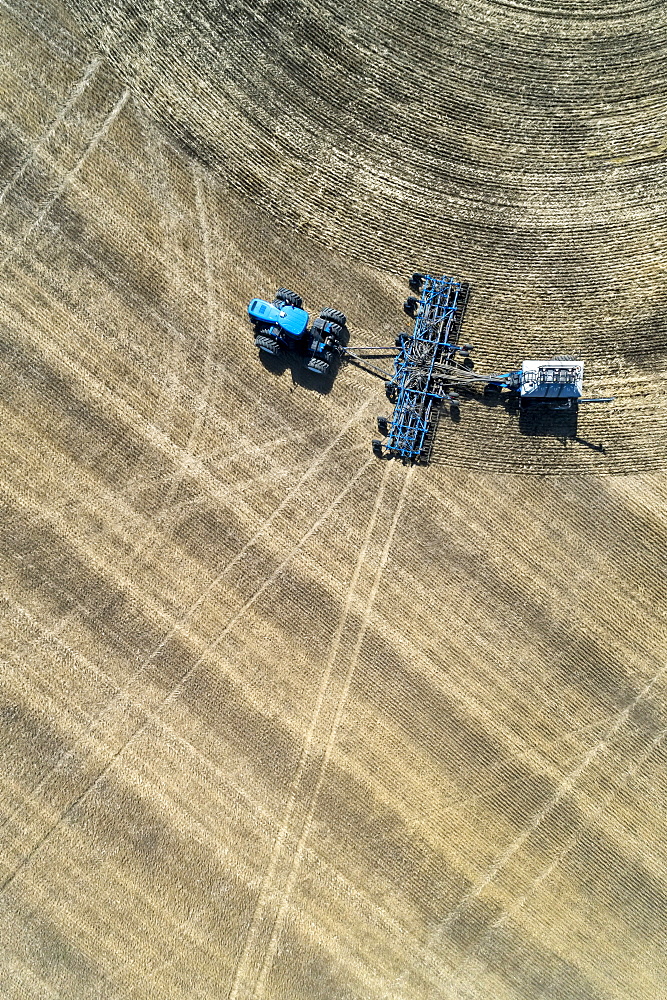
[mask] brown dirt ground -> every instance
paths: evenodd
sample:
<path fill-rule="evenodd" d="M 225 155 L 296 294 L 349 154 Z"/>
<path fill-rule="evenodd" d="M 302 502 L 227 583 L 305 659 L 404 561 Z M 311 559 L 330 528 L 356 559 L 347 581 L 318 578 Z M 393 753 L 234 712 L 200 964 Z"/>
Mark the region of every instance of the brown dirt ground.
<path fill-rule="evenodd" d="M 665 992 L 664 918 L 667 911 L 665 639 L 665 272 L 667 265 L 664 57 L 667 25 L 663 6 L 441 2 L 427 5 L 233 4 L 63 0 L 0 0 L 0 434 L 2 662 L 0 697 L 0 993 L 11 1000 L 654 1000 Z M 419 266 L 455 273 L 473 283 L 465 329 L 481 368 L 543 352 L 579 353 L 587 362 L 587 389 L 617 396 L 614 405 L 581 411 L 575 436 L 521 427 L 517 415 L 469 401 L 459 423 L 441 422 L 435 462 L 427 469 L 375 462 L 368 451 L 374 416 L 385 407 L 381 383 L 348 366 L 323 392 L 294 365 L 268 372 L 257 358 L 244 315 L 248 299 L 283 284 L 300 289 L 307 305 L 343 307 L 357 343 L 393 337 L 403 325 L 404 274 Z"/>

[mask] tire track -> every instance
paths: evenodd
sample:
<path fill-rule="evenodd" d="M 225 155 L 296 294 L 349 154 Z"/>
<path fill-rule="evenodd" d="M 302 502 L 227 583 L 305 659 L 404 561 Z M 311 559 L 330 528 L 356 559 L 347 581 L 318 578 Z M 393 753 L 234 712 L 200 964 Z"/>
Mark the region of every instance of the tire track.
<path fill-rule="evenodd" d="M 0 206 L 2 206 L 8 194 L 23 177 L 28 167 L 36 155 L 54 134 L 59 125 L 63 122 L 69 112 L 85 91 L 90 81 L 104 61 L 101 56 L 96 56 L 87 66 L 82 76 L 73 87 L 69 97 L 46 130 L 31 147 L 27 156 L 21 165 L 14 173 L 0 192 Z"/>
<path fill-rule="evenodd" d="M 175 292 L 174 285 L 184 288 L 186 268 L 182 250 L 178 245 L 177 231 L 183 220 L 182 206 L 178 205 L 173 185 L 170 181 L 169 168 L 164 139 L 146 115 L 142 107 L 137 104 L 135 108 L 136 117 L 142 132 L 146 158 L 153 164 L 157 194 L 164 266 L 169 276 L 170 291 Z M 175 386 L 183 383 L 186 365 L 182 333 L 174 328 L 171 332 L 171 355 L 168 370 L 170 389 L 167 399 L 166 425 L 173 430 L 177 396 Z"/>
<path fill-rule="evenodd" d="M 553 873 L 571 851 L 575 849 L 589 828 L 600 819 L 612 803 L 616 796 L 628 782 L 650 758 L 652 754 L 667 736 L 667 727 L 657 734 L 646 749 L 619 778 L 613 788 L 589 817 L 585 826 L 576 833 L 559 852 L 556 858 L 545 867 L 535 878 L 528 888 L 512 903 L 506 906 L 504 910 L 486 929 L 475 942 L 449 982 L 447 988 L 455 989 L 461 982 L 467 970 L 472 966 L 474 958 L 484 941 L 519 912 L 530 898 Z M 441 987 L 435 987 L 431 995 L 435 999 L 440 996 L 445 997 Z"/>
<path fill-rule="evenodd" d="M 273 895 L 280 894 L 274 920 L 269 922 L 270 932 L 263 955 L 257 954 L 258 961 L 252 962 L 252 951 L 259 953 L 259 928 L 266 902 L 256 910 L 251 927 L 254 936 L 253 941 L 249 939 L 227 1000 L 259 1000 L 264 994 L 267 979 L 274 961 L 283 924 L 298 875 L 310 833 L 319 797 L 344 713 L 350 688 L 385 567 L 389 556 L 397 526 L 414 472 L 412 465 L 406 471 L 395 509 L 364 606 L 363 615 L 339 693 L 333 695 L 333 720 L 325 723 L 324 732 L 328 732 L 316 781 L 303 821 L 297 827 L 299 834 L 293 856 L 287 855 L 283 889 L 274 886 Z M 376 527 L 390 471 L 388 466 L 384 472 L 381 486 L 368 527 L 353 579 L 356 590 L 372 535 Z M 344 613 L 339 622 L 328 663 L 332 672 L 340 653 L 341 643 L 354 593 L 351 585 Z M 313 731 L 317 728 L 327 692 L 324 684 L 319 692 L 311 727 Z M 283 826 L 284 834 L 275 849 L 280 852 L 287 837 L 291 812 Z M 269 886 L 274 877 L 277 861 L 273 855 L 267 879 Z M 262 886 L 265 898 L 271 891 Z M 258 968 L 256 975 L 252 975 L 252 967 Z"/>
<path fill-rule="evenodd" d="M 416 466 L 409 466 L 405 473 L 395 510 L 373 580 L 340 697 L 338 701 L 333 725 L 327 742 L 319 775 L 297 847 L 287 883 L 261 969 L 252 996 L 258 1000 L 264 996 L 266 982 L 276 955 L 280 934 L 310 832 L 319 795 L 325 779 L 327 767 L 344 713 L 350 689 L 381 581 L 389 556 L 398 524 L 415 471 Z"/>
<path fill-rule="evenodd" d="M 196 212 L 202 244 L 206 293 L 207 322 L 205 351 L 202 373 L 202 389 L 200 397 L 195 404 L 195 415 L 176 470 L 162 480 L 168 487 L 160 513 L 155 517 L 155 523 L 151 532 L 134 554 L 133 563 L 137 561 L 155 539 L 160 531 L 165 531 L 165 522 L 172 528 L 183 509 L 183 504 L 174 504 L 180 486 L 197 460 L 197 450 L 202 431 L 208 415 L 213 377 L 212 361 L 217 329 L 217 315 L 211 255 L 211 243 L 202 173 L 191 160 L 190 165 L 195 196 Z M 185 362 L 182 351 L 177 351 L 180 340 L 174 331 L 173 342 L 183 370 Z M 162 167 L 166 169 L 166 160 L 162 151 Z M 172 397 L 171 414 L 176 404 Z"/>
<path fill-rule="evenodd" d="M 52 834 L 106 774 L 130 743 L 144 732 L 154 717 L 158 715 L 210 654 L 214 651 L 229 632 L 256 602 L 270 585 L 284 570 L 289 563 L 344 499 L 364 473 L 375 462 L 373 458 L 366 461 L 348 481 L 341 491 L 334 497 L 325 510 L 291 549 L 279 565 L 244 603 L 237 613 L 232 616 L 213 642 L 209 643 L 201 654 L 174 686 L 156 705 L 144 721 L 130 733 L 110 756 L 95 778 L 90 781 L 30 850 L 0 884 L 0 895 L 4 892 Z M 101 719 L 120 698 L 126 695 L 131 685 L 132 681 L 115 695 L 93 725 L 99 725 Z M 78 742 L 72 750 L 62 756 L 56 765 L 74 755 Z M 37 787 L 37 791 L 53 772 L 52 768 Z M 16 811 L 5 822 L 4 826 L 16 815 Z M 87 737 L 92 730 L 92 725 L 86 733 Z"/>
<path fill-rule="evenodd" d="M 55 191 L 43 206 L 36 217 L 21 237 L 0 261 L 0 266 L 4 267 L 14 255 L 28 240 L 32 234 L 40 225 L 70 184 L 76 177 L 92 153 L 111 128 L 114 122 L 123 109 L 130 95 L 130 91 L 126 88 L 103 122 L 99 129 L 95 132 L 77 161 L 64 176 Z"/>
<path fill-rule="evenodd" d="M 203 178 L 200 170 L 191 162 L 196 209 L 202 245 L 206 294 L 207 324 L 207 334 L 202 372 L 202 389 L 201 396 L 196 405 L 196 415 L 185 448 L 185 454 L 181 467 L 176 473 L 171 494 L 172 500 L 185 473 L 188 463 L 194 457 L 199 440 L 208 412 L 213 375 L 212 370 L 212 360 L 217 324 L 216 318 L 217 314 L 212 267 L 210 235 Z"/>
<path fill-rule="evenodd" d="M 257 941 L 263 916 L 274 890 L 276 872 L 291 825 L 303 779 L 306 766 L 310 758 L 324 704 L 330 687 L 333 669 L 337 659 L 343 634 L 353 602 L 356 597 L 359 578 L 367 557 L 368 547 L 377 523 L 390 469 L 387 463 L 368 523 L 357 561 L 354 568 L 333 639 L 331 648 L 319 686 L 314 708 L 301 752 L 294 778 L 289 789 L 287 806 L 283 815 L 282 823 L 269 858 L 269 863 L 230 991 L 228 1000 L 237 1000 L 240 991 L 247 985 L 246 981 L 252 974 Z"/>
<path fill-rule="evenodd" d="M 248 789 L 232 780 L 228 771 L 215 764 L 212 760 L 198 750 L 191 741 L 175 730 L 161 718 L 153 717 L 152 722 L 165 736 L 194 757 L 210 774 L 211 780 L 228 786 L 239 796 L 253 813 L 260 817 L 278 833 L 280 829 L 280 818 L 268 810 L 262 800 L 249 794 Z M 51 629 L 0 588 L 0 599 L 38 634 L 34 644 L 41 642 L 55 646 L 92 671 L 111 686 L 115 686 L 115 680 L 81 652 L 64 642 L 58 635 L 59 629 Z M 369 905 L 371 899 L 328 862 L 325 857 L 319 856 L 318 861 L 326 871 L 342 885 L 345 892 L 355 897 L 364 905 Z M 411 940 L 411 949 L 416 954 L 420 946 L 418 938 L 397 921 L 389 910 L 382 908 L 380 912 L 383 919 L 395 934 L 408 935 Z M 150 977 L 151 983 L 167 968 L 171 967 L 177 959 L 173 958 L 168 962 L 155 968 Z M 145 981 L 132 990 L 130 997 L 139 989 L 146 985 Z M 142 703 L 141 707 L 149 714 L 150 709 Z M 374 899 L 371 904 L 377 909 L 377 903 Z"/>
<path fill-rule="evenodd" d="M 216 576 L 207 586 L 181 619 L 169 628 L 158 645 L 143 660 L 126 684 L 122 686 L 107 704 L 96 720 L 96 724 L 100 724 L 102 720 L 115 706 L 120 699 L 126 698 L 131 702 L 131 693 L 149 666 L 173 637 L 184 630 L 201 605 L 254 545 L 267 533 L 286 508 L 298 497 L 303 486 L 322 466 L 330 454 L 353 426 L 358 422 L 371 403 L 365 400 L 323 450 L 314 459 L 286 494 L 283 499 L 252 535 L 231 560 L 224 565 Z M 321 517 L 312 529 L 291 552 L 271 578 L 273 578 L 314 532 L 315 527 L 321 523 Z M 258 595 L 256 591 L 256 595 L 243 608 L 250 607 Z M 369 459 L 362 468 L 367 467 L 373 460 Z M 265 580 L 262 591 L 269 585 Z M 235 615 L 234 625 L 239 616 Z M 338 501 L 339 496 L 334 502 L 334 507 Z M 349 488 L 349 482 L 343 493 Z M 358 471 L 353 478 L 357 479 Z"/>
<path fill-rule="evenodd" d="M 39 620 L 5 591 L 0 588 L 0 599 L 30 626 L 37 634 L 37 638 L 33 640 L 35 647 L 41 642 L 47 645 L 53 645 L 84 666 L 111 687 L 118 687 L 116 680 L 79 650 L 74 648 L 58 637 L 66 622 L 52 629 Z M 153 715 L 150 722 L 155 725 L 171 740 L 188 750 L 197 761 L 207 767 L 217 779 L 227 783 L 255 812 L 265 820 L 273 822 L 274 818 L 259 799 L 251 796 L 246 788 L 232 781 L 228 773 L 216 765 L 196 748 L 193 743 L 162 719 Z M 152 710 L 146 703 L 135 698 L 132 704 L 139 707 L 149 716 Z M 29 796 L 33 797 L 40 787 L 39 781 L 29 791 Z M 66 758 L 62 756 L 51 771 L 51 776 Z M 16 653 L 11 659 L 17 659 L 20 654 Z M 46 784 L 49 775 L 42 779 Z M 7 823 L 3 822 L 0 833 Z"/>
<path fill-rule="evenodd" d="M 499 855 L 483 877 L 470 889 L 444 919 L 430 936 L 423 952 L 423 961 L 428 965 L 434 961 L 434 950 L 441 945 L 443 938 L 447 931 L 460 917 L 466 909 L 497 877 L 551 812 L 574 787 L 578 781 L 627 721 L 631 713 L 667 670 L 667 663 L 654 676 L 636 696 L 613 720 L 600 740 L 594 744 L 579 764 L 568 773 L 545 806 L 534 814 L 518 837 Z M 408 976 L 406 971 L 392 986 L 397 986 Z M 389 994 L 385 992 L 383 1000 L 388 1000 Z"/>

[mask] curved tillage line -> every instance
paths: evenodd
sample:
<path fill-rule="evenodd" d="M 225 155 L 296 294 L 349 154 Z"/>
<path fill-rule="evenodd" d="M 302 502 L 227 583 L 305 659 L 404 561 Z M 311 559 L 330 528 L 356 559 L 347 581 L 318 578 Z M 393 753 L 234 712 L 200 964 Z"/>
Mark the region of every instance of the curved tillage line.
<path fill-rule="evenodd" d="M 257 964 L 257 953 L 262 945 L 260 939 L 261 927 L 265 912 L 280 885 L 276 885 L 276 874 L 292 825 L 294 813 L 301 790 L 305 769 L 311 758 L 316 740 L 321 741 L 322 734 L 317 730 L 330 728 L 329 720 L 325 719 L 324 728 L 321 723 L 324 706 L 332 684 L 332 675 L 339 653 L 341 642 L 352 605 L 357 596 L 359 577 L 367 559 L 368 548 L 381 510 L 389 474 L 388 465 L 384 472 L 353 572 L 333 638 L 330 652 L 323 672 L 309 726 L 305 737 L 294 778 L 289 789 L 287 804 L 280 829 L 269 858 L 269 862 L 244 945 L 229 993 L 228 1000 L 238 1000 L 242 992 L 246 995 L 253 992 L 252 984 Z M 277 913 L 272 924 L 275 928 Z M 264 950 L 269 942 L 264 942 Z"/>
<path fill-rule="evenodd" d="M 372 458 L 366 461 L 348 481 L 343 489 L 337 494 L 317 520 L 311 526 L 275 569 L 228 621 L 224 627 L 171 689 L 156 705 L 141 724 L 135 727 L 110 756 L 96 775 L 69 804 L 23 857 L 19 861 L 0 884 L 0 893 L 4 892 L 60 825 L 97 785 L 118 759 L 130 743 L 143 733 L 152 721 L 173 698 L 198 668 L 215 650 L 232 629 L 254 605 L 270 585 L 277 579 L 294 557 L 334 511 L 373 462 Z M 132 681 L 113 697 L 102 715 L 108 711 L 109 706 L 125 695 Z M 53 767 L 37 786 L 37 791 L 52 772 Z M 60 758 L 73 757 L 74 747 Z M 16 811 L 4 821 L 3 828 L 16 815 Z"/>
<path fill-rule="evenodd" d="M 326 776 L 327 768 L 346 706 L 348 696 L 381 581 L 389 556 L 397 527 L 414 473 L 414 467 L 409 467 L 406 471 L 394 513 L 380 557 L 366 603 L 363 616 L 339 697 L 333 722 L 325 748 L 315 787 L 309 805 L 308 810 L 294 854 L 289 874 L 259 974 L 250 997 L 259 1000 L 264 996 L 266 981 L 272 967 L 278 945 L 283 922 L 287 912 L 309 836 L 320 792 Z"/>
<path fill-rule="evenodd" d="M 75 178 L 87 160 L 107 133 L 122 110 L 130 95 L 129 89 L 125 89 L 99 128 L 92 137 L 79 158 L 73 166 L 65 175 L 56 190 L 41 208 L 39 213 L 21 237 L 0 261 L 0 266 L 5 266 L 12 257 L 27 241 L 33 232 L 37 229 L 67 188 Z"/>
<path fill-rule="evenodd" d="M 224 172 L 233 190 L 313 233 L 335 252 L 395 271 L 414 265 L 416 232 L 424 265 L 446 260 L 472 276 L 487 300 L 475 318 L 477 339 L 500 357 L 529 357 L 536 342 L 544 344 L 559 326 L 567 335 L 560 345 L 606 367 L 627 335 L 623 319 L 642 305 L 646 327 L 660 306 L 658 273 L 667 253 L 662 231 L 665 201 L 664 123 L 667 113 L 661 86 L 667 41 L 664 9 L 627 4 L 627 8 L 547 9 L 542 5 L 456 4 L 456 18 L 443 16 L 447 5 L 439 2 L 425 11 L 399 5 L 388 19 L 386 3 L 375 0 L 340 17 L 335 3 L 295 3 L 287 19 L 271 8 L 253 8 L 245 18 L 195 5 L 194 16 L 153 6 L 150 16 L 152 59 L 137 71 L 145 100 L 181 143 Z M 623 471 L 664 467 L 667 448 L 659 439 L 667 427 L 655 371 L 648 363 L 642 372 L 619 373 L 618 402 L 609 414 L 580 414 L 580 423 L 607 442 L 605 455 L 561 442 L 552 435 L 527 437 L 509 420 L 500 428 L 493 412 L 470 415 L 479 433 L 467 433 L 468 413 L 448 435 L 448 461 L 459 467 L 518 472 Z M 115 67 L 130 77 L 147 42 L 127 0 L 114 6 L 119 29 L 111 57 Z M 103 6 L 92 15 L 83 0 L 69 3 L 96 45 L 104 24 Z M 661 348 L 653 334 L 646 355 L 657 365 Z M 239 53 L 260 50 L 270 54 L 261 62 L 239 58 Z M 564 38 L 570 58 L 561 59 Z"/>

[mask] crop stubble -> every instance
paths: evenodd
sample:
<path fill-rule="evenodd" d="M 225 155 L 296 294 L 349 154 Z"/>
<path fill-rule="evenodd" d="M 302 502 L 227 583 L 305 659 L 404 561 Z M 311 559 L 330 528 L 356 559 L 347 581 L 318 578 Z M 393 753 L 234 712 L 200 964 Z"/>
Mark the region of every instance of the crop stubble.
<path fill-rule="evenodd" d="M 665 104 L 655 82 L 665 24 L 659 9 L 555 10 L 452 4 L 435 27 L 413 8 L 348 10 L 326 6 L 240 8 L 224 22 L 198 5 L 136 8 L 70 3 L 3 5 L 1 378 L 3 625 L 0 983 L 6 997 L 444 998 L 601 998 L 658 995 L 666 974 L 660 936 L 667 899 L 664 845 L 664 632 L 655 612 L 664 601 L 664 406 L 656 379 L 664 360 L 661 120 Z M 470 403 L 459 425 L 440 425 L 438 460 L 429 471 L 371 464 L 366 447 L 381 390 L 354 369 L 343 369 L 329 394 L 260 367 L 242 318 L 250 295 L 283 283 L 299 286 L 309 303 L 340 305 L 359 339 L 392 337 L 400 325 L 400 272 L 422 263 L 461 271 L 475 286 L 467 322 L 484 366 L 521 358 L 527 347 L 580 351 L 589 363 L 592 390 L 617 392 L 616 405 L 581 417 L 578 443 L 523 433 L 509 414 Z M 643 31 L 628 41 L 626 25 L 638 17 Z M 608 75 L 591 89 L 603 55 Z M 248 58 L 260 43 L 273 60 Z"/>

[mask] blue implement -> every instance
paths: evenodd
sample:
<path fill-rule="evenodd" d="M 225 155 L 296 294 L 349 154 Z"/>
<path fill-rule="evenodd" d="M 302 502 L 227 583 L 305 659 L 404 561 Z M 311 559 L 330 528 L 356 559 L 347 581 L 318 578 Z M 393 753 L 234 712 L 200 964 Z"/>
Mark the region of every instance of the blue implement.
<path fill-rule="evenodd" d="M 394 363 L 394 373 L 387 385 L 387 394 L 395 404 L 385 448 L 386 454 L 411 462 L 427 462 L 432 442 L 435 412 L 445 395 L 442 385 L 442 366 L 450 364 L 460 349 L 457 340 L 468 292 L 467 284 L 445 276 L 440 278 L 424 275 L 414 328 L 411 335 L 403 335 L 398 342 L 399 351 Z"/>

